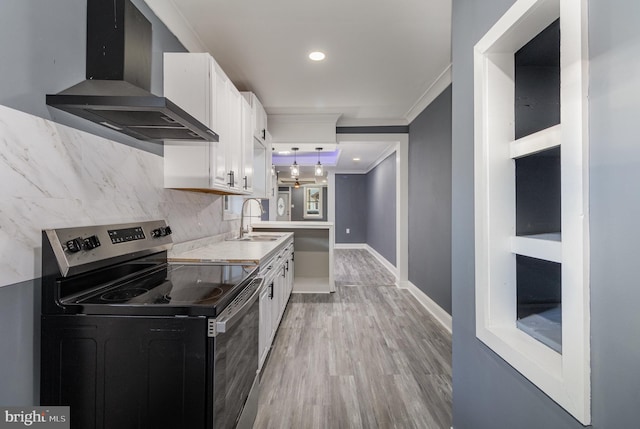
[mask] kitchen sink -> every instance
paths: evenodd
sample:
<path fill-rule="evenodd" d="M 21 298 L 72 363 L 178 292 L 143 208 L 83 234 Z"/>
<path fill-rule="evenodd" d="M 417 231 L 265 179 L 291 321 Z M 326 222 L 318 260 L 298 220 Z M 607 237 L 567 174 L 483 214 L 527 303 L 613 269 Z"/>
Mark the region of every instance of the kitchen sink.
<path fill-rule="evenodd" d="M 262 241 L 266 242 L 271 241 L 275 241 L 279 240 L 282 235 L 266 235 L 256 234 L 252 234 L 250 235 L 246 235 L 241 238 L 234 238 L 230 240 L 233 241 Z"/>

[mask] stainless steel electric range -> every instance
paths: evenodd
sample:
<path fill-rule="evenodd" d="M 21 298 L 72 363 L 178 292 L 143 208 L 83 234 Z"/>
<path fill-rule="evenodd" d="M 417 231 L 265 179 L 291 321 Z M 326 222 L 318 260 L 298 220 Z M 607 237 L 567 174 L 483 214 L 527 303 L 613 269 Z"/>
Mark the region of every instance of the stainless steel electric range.
<path fill-rule="evenodd" d="M 167 263 L 167 250 L 172 246 L 171 229 L 164 221 L 43 230 L 42 326 L 41 333 L 41 405 L 70 405 L 71 427 L 84 429 L 163 428 L 179 429 L 251 427 L 257 408 L 258 386 L 256 374 L 258 362 L 259 304 L 257 300 L 263 279 L 256 277 L 257 267 L 242 265 L 173 265 Z"/>

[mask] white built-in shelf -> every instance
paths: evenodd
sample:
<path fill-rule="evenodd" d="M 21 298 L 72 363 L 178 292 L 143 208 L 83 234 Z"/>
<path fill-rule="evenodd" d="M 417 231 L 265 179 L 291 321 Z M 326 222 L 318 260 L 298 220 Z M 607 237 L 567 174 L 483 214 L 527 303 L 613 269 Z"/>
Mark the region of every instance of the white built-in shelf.
<path fill-rule="evenodd" d="M 561 307 L 559 306 L 554 308 L 522 318 L 517 321 L 517 327 L 521 330 L 555 351 L 562 354 L 562 316 Z"/>
<path fill-rule="evenodd" d="M 515 236 L 511 237 L 511 252 L 517 254 L 559 263 L 562 263 L 562 251 L 561 232 L 549 233 L 524 236 Z"/>
<path fill-rule="evenodd" d="M 550 149 L 561 145 L 561 125 L 559 124 L 526 136 L 514 141 L 510 145 L 510 155 L 512 159 L 515 159 L 530 155 Z"/>

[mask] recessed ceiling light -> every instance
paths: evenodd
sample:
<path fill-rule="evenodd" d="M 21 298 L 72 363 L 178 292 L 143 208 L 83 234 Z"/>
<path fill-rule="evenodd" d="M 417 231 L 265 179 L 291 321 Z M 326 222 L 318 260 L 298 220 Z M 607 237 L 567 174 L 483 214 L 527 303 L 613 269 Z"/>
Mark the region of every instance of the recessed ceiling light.
<path fill-rule="evenodd" d="M 326 56 L 325 55 L 323 52 L 318 51 L 314 51 L 309 54 L 309 58 L 314 61 L 320 61 L 324 60 Z"/>
<path fill-rule="evenodd" d="M 287 150 L 283 151 L 279 151 L 278 154 L 281 155 L 286 155 L 290 154 L 290 151 L 286 151 Z"/>
<path fill-rule="evenodd" d="M 352 161 L 360 161 L 361 159 L 357 157 L 352 159 L 354 160 Z"/>

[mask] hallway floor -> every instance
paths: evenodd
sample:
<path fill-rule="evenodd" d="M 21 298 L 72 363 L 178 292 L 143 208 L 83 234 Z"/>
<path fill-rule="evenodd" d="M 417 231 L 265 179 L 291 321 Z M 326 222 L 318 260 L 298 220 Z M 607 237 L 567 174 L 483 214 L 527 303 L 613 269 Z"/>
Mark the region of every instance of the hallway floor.
<path fill-rule="evenodd" d="M 335 250 L 336 293 L 330 294 L 292 294 L 263 372 L 259 409 L 254 428 L 286 429 L 327 428 L 391 428 L 448 429 L 451 425 L 451 336 L 417 301 L 407 290 L 400 290 L 393 285 L 393 276 L 365 250 Z"/>

